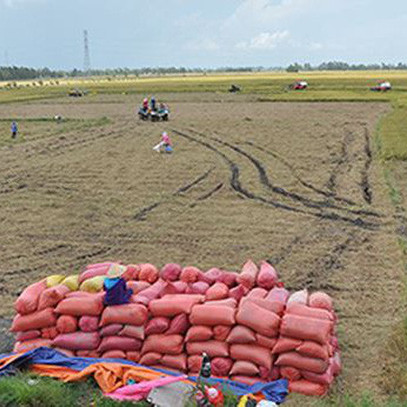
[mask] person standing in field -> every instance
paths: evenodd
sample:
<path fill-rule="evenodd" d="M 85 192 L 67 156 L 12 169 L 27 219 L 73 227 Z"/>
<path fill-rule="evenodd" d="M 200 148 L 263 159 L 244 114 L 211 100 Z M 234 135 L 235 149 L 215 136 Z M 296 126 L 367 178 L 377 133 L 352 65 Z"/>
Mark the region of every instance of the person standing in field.
<path fill-rule="evenodd" d="M 156 111 L 157 107 L 156 102 L 156 100 L 154 96 L 152 96 L 150 102 L 151 109 L 152 111 Z"/>
<path fill-rule="evenodd" d="M 144 111 L 145 109 L 146 113 L 148 109 L 148 98 L 144 98 L 143 101 L 142 106 Z"/>
<path fill-rule="evenodd" d="M 18 132 L 18 127 L 16 122 L 14 120 L 11 125 L 11 135 L 12 139 L 16 139 Z"/>

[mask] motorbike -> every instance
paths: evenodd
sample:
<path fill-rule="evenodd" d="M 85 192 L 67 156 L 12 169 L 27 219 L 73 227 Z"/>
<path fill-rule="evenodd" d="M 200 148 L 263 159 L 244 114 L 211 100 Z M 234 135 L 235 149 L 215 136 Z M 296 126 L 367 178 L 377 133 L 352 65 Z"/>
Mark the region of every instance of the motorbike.
<path fill-rule="evenodd" d="M 158 112 L 159 118 L 164 121 L 168 121 L 169 119 L 169 114 L 170 112 L 168 108 L 166 107 L 167 108 L 160 109 Z"/>
<path fill-rule="evenodd" d="M 142 107 L 141 106 L 138 112 L 138 115 L 140 119 L 145 121 L 149 119 L 149 110 Z"/>

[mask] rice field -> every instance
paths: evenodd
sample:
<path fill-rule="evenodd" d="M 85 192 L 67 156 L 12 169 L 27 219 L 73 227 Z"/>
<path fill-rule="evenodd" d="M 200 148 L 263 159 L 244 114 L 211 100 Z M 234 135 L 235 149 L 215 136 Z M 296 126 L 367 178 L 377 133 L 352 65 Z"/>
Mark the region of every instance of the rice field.
<path fill-rule="evenodd" d="M 53 273 L 75 274 L 87 263 L 108 259 L 129 262 L 151 262 L 161 266 L 168 261 L 194 265 L 204 269 L 216 266 L 237 270 L 248 257 L 273 263 L 290 289 L 324 290 L 334 298 L 339 316 L 339 336 L 343 351 L 344 372 L 332 392 L 332 401 L 367 392 L 376 400 L 382 401 L 398 390 L 385 383 L 388 375 L 384 362 L 390 338 L 403 320 L 407 230 L 405 212 L 407 141 L 405 137 L 407 72 L 316 73 L 303 74 L 270 73 L 181 77 L 91 79 L 80 81 L 61 81 L 59 85 L 0 89 L 0 225 L 1 236 L 0 291 L 2 295 L 0 331 L 5 331 L 13 314 L 12 303 L 21 290 L 32 281 Z M 142 96 L 153 94 L 170 105 L 171 118 L 168 123 L 139 122 L 136 112 Z M 174 140 L 175 153 L 161 156 L 152 150 L 165 129 Z M 390 79 L 395 89 L 385 95 L 367 90 L 381 79 Z M 311 87 L 304 92 L 289 91 L 286 86 L 296 79 L 306 79 Z M 12 118 L 19 122 L 20 136 L 14 143 L 10 138 L 9 128 Z M 76 87 L 89 90 L 89 94 L 81 98 L 68 98 L 68 90 Z M 234 82 L 244 88 L 240 94 L 228 94 L 227 89 Z M 313 400 L 300 398 L 302 405 L 317 405 Z M 3 348 L 11 343 L 4 333 Z M 61 114 L 62 123 L 52 119 Z"/>

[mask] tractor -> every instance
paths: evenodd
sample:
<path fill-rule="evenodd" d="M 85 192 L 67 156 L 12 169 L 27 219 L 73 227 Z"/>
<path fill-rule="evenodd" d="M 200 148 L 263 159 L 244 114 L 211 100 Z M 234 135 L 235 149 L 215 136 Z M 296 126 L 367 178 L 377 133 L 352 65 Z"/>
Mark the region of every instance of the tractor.
<path fill-rule="evenodd" d="M 308 83 L 305 81 L 297 81 L 290 85 L 289 84 L 289 89 L 294 90 L 304 90 L 308 88 Z"/>
<path fill-rule="evenodd" d="M 231 93 L 236 93 L 241 91 L 241 87 L 237 85 L 233 84 L 232 84 L 228 90 Z"/>
<path fill-rule="evenodd" d="M 158 110 L 153 110 L 150 108 L 145 109 L 142 105 L 139 109 L 138 113 L 139 119 L 144 120 L 144 121 L 151 120 L 152 122 L 156 122 L 161 120 L 164 121 L 168 121 L 169 119 L 169 114 L 170 112 L 167 106 L 163 104 L 160 104 L 160 106 Z"/>
<path fill-rule="evenodd" d="M 84 96 L 84 92 L 78 89 L 73 89 L 69 91 L 68 96 L 73 97 L 80 97 Z"/>
<path fill-rule="evenodd" d="M 160 104 L 160 107 L 158 111 L 158 115 L 160 120 L 164 121 L 168 121 L 169 119 L 169 114 L 170 112 L 168 108 L 165 104 Z"/>
<path fill-rule="evenodd" d="M 145 121 L 149 119 L 149 109 L 143 108 L 145 107 L 140 107 L 138 113 L 139 119 L 143 120 Z"/>
<path fill-rule="evenodd" d="M 390 82 L 386 81 L 382 82 L 380 82 L 375 86 L 369 89 L 372 91 L 381 92 L 386 92 L 392 89 Z"/>

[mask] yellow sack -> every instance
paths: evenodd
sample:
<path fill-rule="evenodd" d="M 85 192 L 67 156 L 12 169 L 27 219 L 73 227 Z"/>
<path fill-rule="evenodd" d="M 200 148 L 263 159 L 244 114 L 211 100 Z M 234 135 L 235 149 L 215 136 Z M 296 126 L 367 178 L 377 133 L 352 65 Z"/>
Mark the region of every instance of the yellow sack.
<path fill-rule="evenodd" d="M 107 276 L 112 277 L 121 277 L 122 274 L 126 271 L 127 267 L 123 265 L 117 264 L 113 264 L 109 269 Z"/>
<path fill-rule="evenodd" d="M 95 293 L 100 291 L 103 289 L 104 281 L 106 277 L 107 276 L 95 276 L 95 277 L 85 280 L 80 286 L 80 291 L 84 291 L 92 293 Z"/>
<path fill-rule="evenodd" d="M 240 399 L 237 407 L 245 407 L 247 403 L 248 400 L 248 396 L 244 395 L 246 396 L 242 396 Z"/>
<path fill-rule="evenodd" d="M 62 282 L 62 284 L 66 285 L 71 291 L 77 291 L 79 287 L 79 275 L 73 275 L 66 277 Z"/>
<path fill-rule="evenodd" d="M 53 287 L 61 283 L 65 278 L 65 276 L 63 275 L 51 275 L 46 278 L 46 282 L 47 288 Z"/>

